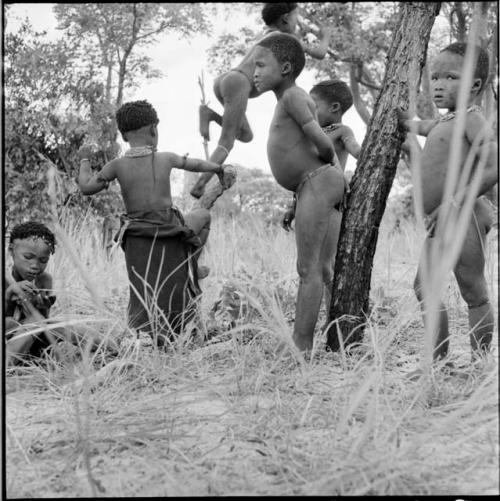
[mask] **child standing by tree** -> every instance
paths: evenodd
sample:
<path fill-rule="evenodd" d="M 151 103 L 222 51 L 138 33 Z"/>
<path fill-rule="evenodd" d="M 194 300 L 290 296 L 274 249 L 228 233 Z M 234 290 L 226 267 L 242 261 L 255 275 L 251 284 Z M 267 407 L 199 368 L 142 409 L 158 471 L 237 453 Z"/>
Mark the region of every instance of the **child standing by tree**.
<path fill-rule="evenodd" d="M 253 83 L 253 75 L 254 67 L 253 56 L 254 48 L 252 48 L 237 67 L 216 78 L 214 82 L 214 93 L 217 98 L 224 108 L 222 117 L 206 105 L 200 105 L 200 134 L 209 141 L 209 125 L 212 120 L 222 127 L 218 145 L 211 155 L 210 160 L 219 164 L 223 163 L 232 149 L 236 139 L 245 142 L 250 142 L 254 137 L 245 114 L 248 99 L 257 97 L 260 93 Z M 297 3 L 265 3 L 262 12 L 262 18 L 268 29 L 262 34 L 265 38 L 269 33 L 280 32 L 294 34 L 297 28 L 298 8 Z M 305 52 L 317 59 L 323 59 L 327 52 L 331 34 L 330 30 L 322 28 L 319 34 L 320 40 L 318 46 L 313 46 L 300 42 Z M 191 191 L 191 195 L 197 198 L 201 197 L 206 184 L 210 179 L 213 173 L 207 173 L 201 175 Z"/>
<path fill-rule="evenodd" d="M 345 170 L 348 154 L 358 159 L 361 148 L 357 142 L 351 128 L 341 122 L 344 114 L 353 104 L 353 99 L 352 94 L 347 84 L 339 80 L 326 80 L 314 85 L 309 94 L 315 102 L 318 121 L 323 130 L 331 140 L 343 171 Z M 292 206 L 285 214 L 283 220 L 283 227 L 288 231 L 295 216 L 295 207 L 296 201 L 295 197 Z"/>
<path fill-rule="evenodd" d="M 423 207 L 429 232 L 425 242 L 414 285 L 415 292 L 419 301 L 423 301 L 422 288 L 422 277 L 424 260 L 436 231 L 434 227 L 439 206 L 448 201 L 442 200 L 453 133 L 456 124 L 457 102 L 467 45 L 460 43 L 453 43 L 442 50 L 433 61 L 431 67 L 431 88 L 433 99 L 438 108 L 448 108 L 448 113 L 436 120 L 410 121 L 406 112 L 398 110 L 399 119 L 401 126 L 427 138 L 421 157 L 420 166 L 422 185 Z M 471 346 L 474 359 L 490 350 L 494 326 L 493 310 L 489 300 L 486 280 L 484 275 L 486 235 L 491 227 L 491 216 L 485 200 L 481 196 L 476 200 L 465 238 L 454 272 L 462 296 L 468 307 Z M 487 147 L 487 159 L 480 187 L 479 195 L 483 194 L 498 182 L 498 157 L 497 146 L 492 133 L 478 107 L 473 104 L 484 88 L 488 74 L 488 54 L 480 47 L 475 47 L 476 64 L 471 87 L 468 94 L 464 133 L 461 139 L 461 153 L 457 167 L 459 174 L 463 171 L 468 154 L 476 154 L 472 173 L 477 166 L 480 148 Z M 448 316 L 444 304 L 440 303 L 438 329 L 433 355 L 435 361 L 447 356 L 449 348 Z M 455 192 L 452 201 L 462 195 L 465 191 Z"/>
<path fill-rule="evenodd" d="M 213 162 L 189 158 L 170 152 L 155 152 L 158 141 L 158 119 L 155 109 L 145 100 L 124 103 L 116 113 L 117 126 L 124 140 L 130 144 L 130 149 L 121 157 L 108 162 L 98 173 L 93 174 L 89 159 L 91 152 L 90 147 L 82 147 L 79 152 L 81 160 L 78 182 L 82 194 L 91 195 L 97 193 L 107 187 L 110 181 L 117 179 L 120 185 L 126 212 L 122 217 L 121 242 L 124 249 L 130 285 L 130 297 L 128 310 L 130 326 L 153 333 L 169 334 L 172 328 L 177 333 L 181 327 L 188 301 L 199 293 L 197 289 L 196 267 L 194 280 L 188 280 L 187 264 L 196 265 L 196 258 L 187 260 L 187 250 L 197 249 L 195 255 L 199 255 L 209 233 L 210 214 L 206 208 L 199 208 L 184 216 L 173 206 L 170 185 L 170 175 L 173 168 L 199 172 L 209 172 L 217 174 L 224 189 L 234 183 L 234 173 L 229 171 L 225 174 L 224 167 Z M 160 336 L 160 342 L 165 340 Z"/>
<path fill-rule="evenodd" d="M 305 65 L 304 52 L 299 41 L 289 34 L 271 34 L 258 42 L 255 51 L 254 83 L 260 93 L 272 90 L 278 99 L 270 129 L 267 148 L 270 166 L 274 177 L 281 186 L 295 193 L 297 200 L 296 219 L 297 269 L 300 279 L 296 305 L 296 314 L 293 338 L 299 350 L 310 350 L 313 345 L 313 336 L 324 288 L 331 289 L 333 275 L 332 258 L 335 254 L 341 218 L 340 208 L 344 195 L 344 177 L 331 141 L 318 124 L 315 103 L 307 93 L 296 85 L 295 81 Z"/>

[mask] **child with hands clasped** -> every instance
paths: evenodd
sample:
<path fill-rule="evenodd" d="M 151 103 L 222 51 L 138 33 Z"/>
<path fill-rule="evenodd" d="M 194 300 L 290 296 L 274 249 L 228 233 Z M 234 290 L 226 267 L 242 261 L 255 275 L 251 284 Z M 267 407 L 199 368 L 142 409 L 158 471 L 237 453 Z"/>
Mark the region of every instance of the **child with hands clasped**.
<path fill-rule="evenodd" d="M 30 335 L 24 333 L 18 328 L 22 325 L 32 323 L 49 317 L 50 309 L 56 299 L 52 292 L 53 281 L 51 275 L 45 271 L 51 254 L 55 251 L 55 238 L 53 233 L 43 224 L 36 222 L 27 222 L 14 227 L 10 234 L 9 249 L 13 262 L 11 276 L 6 278 L 4 285 L 4 314 L 8 363 L 16 362 L 25 355 L 36 357 L 40 356 L 42 350 L 51 345 L 50 340 L 45 333 Z"/>
<path fill-rule="evenodd" d="M 259 41 L 254 52 L 255 61 L 254 82 L 259 92 L 273 91 L 278 100 L 270 127 L 267 150 L 271 170 L 278 183 L 285 188 L 295 193 L 297 199 L 296 220 L 297 269 L 300 279 L 296 305 L 296 314 L 293 337 L 296 346 L 301 350 L 312 350 L 314 331 L 323 294 L 323 287 L 330 296 L 333 275 L 332 258 L 335 254 L 341 218 L 340 207 L 342 203 L 345 189 L 344 176 L 330 139 L 322 130 L 317 120 L 316 107 L 312 98 L 302 89 L 296 85 L 295 81 L 305 65 L 304 52 L 299 41 L 293 36 L 282 33 L 274 33 Z"/>
<path fill-rule="evenodd" d="M 348 126 L 342 123 L 342 118 L 344 114 L 353 104 L 353 99 L 352 94 L 347 84 L 339 80 L 327 80 L 319 83 L 314 86 L 309 93 L 315 103 L 318 121 L 322 129 L 328 136 L 331 140 L 343 171 L 344 171 L 349 153 L 357 159 L 360 153 L 361 147 L 356 140 L 352 129 Z M 290 230 L 292 222 L 295 216 L 295 206 L 296 202 L 295 198 L 291 207 L 285 214 L 282 223 L 285 230 Z"/>
<path fill-rule="evenodd" d="M 487 149 L 486 162 L 481 181 L 479 195 L 475 203 L 465 238 L 454 272 L 461 294 L 468 307 L 470 337 L 473 360 L 489 351 L 494 327 L 493 310 L 489 300 L 486 280 L 484 276 L 486 235 L 491 227 L 492 221 L 487 202 L 482 195 L 498 182 L 498 149 L 493 135 L 478 107 L 473 104 L 484 88 L 488 75 L 488 54 L 480 47 L 475 47 L 475 70 L 468 96 L 464 133 L 460 140 L 461 151 L 458 168 L 459 175 L 464 169 L 465 163 L 473 147 L 478 147 L 473 166 L 473 172 L 477 165 L 482 147 Z M 422 283 L 423 257 L 428 254 L 431 240 L 439 229 L 435 227 L 437 213 L 441 203 L 447 203 L 443 197 L 453 133 L 456 122 L 457 102 L 467 45 L 461 43 L 453 43 L 440 51 L 431 65 L 431 91 L 436 107 L 448 109 L 448 113 L 436 120 L 410 121 L 406 112 L 397 109 L 400 125 L 405 129 L 427 137 L 420 161 L 423 203 L 428 232 L 414 285 L 417 298 L 422 301 Z M 448 316 L 443 303 L 439 305 L 439 322 L 433 356 L 436 361 L 447 356 L 449 348 Z M 454 195 L 456 199 L 463 194 L 462 190 Z M 452 199 L 452 205 L 457 203 Z"/>

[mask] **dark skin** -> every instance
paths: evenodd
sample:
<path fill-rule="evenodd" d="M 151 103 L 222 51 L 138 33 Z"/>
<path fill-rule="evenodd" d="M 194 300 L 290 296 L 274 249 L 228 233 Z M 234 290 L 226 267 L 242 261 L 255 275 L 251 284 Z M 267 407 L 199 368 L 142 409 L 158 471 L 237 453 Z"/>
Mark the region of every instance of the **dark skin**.
<path fill-rule="evenodd" d="M 261 93 L 253 84 L 254 62 L 254 45 L 236 68 L 239 71 L 230 71 L 217 78 L 214 82 L 214 94 L 225 109 L 222 116 L 203 104 L 200 108 L 200 134 L 209 141 L 209 125 L 212 120 L 222 127 L 221 134 L 217 146 L 210 157 L 211 161 L 220 164 L 224 162 L 232 149 L 236 139 L 245 142 L 250 142 L 253 138 L 253 133 L 246 117 L 246 111 L 248 99 L 258 97 Z M 317 59 L 323 59 L 327 52 L 332 30 L 323 28 L 318 33 L 319 43 L 314 46 L 301 42 L 304 52 Z M 282 15 L 274 24 L 269 25 L 267 34 L 277 31 L 294 35 L 297 28 L 298 8 L 290 12 Z M 199 198 L 203 194 L 206 184 L 212 178 L 212 173 L 208 172 L 201 175 L 191 191 L 192 197 Z"/>
<path fill-rule="evenodd" d="M 288 190 L 296 191 L 300 185 L 296 214 L 297 269 L 300 279 L 297 297 L 293 339 L 299 350 L 311 350 L 313 343 L 313 335 L 324 287 L 328 295 L 333 274 L 331 256 L 335 254 L 340 224 L 340 212 L 335 208 L 342 199 L 344 192 L 344 180 L 342 171 L 339 166 L 331 166 L 303 182 L 307 175 L 326 165 L 334 163 L 335 152 L 331 141 L 318 124 L 314 101 L 304 90 L 297 87 L 290 62 L 279 62 L 269 48 L 257 47 L 255 55 L 255 66 L 254 79 L 256 87 L 262 92 L 272 90 L 278 99 L 270 129 L 267 150 L 271 170 L 278 183 Z"/>
<path fill-rule="evenodd" d="M 318 121 L 321 127 L 326 127 L 332 124 L 341 124 L 339 127 L 334 130 L 326 132 L 333 145 L 342 170 L 344 171 L 348 156 L 350 154 L 357 159 L 360 153 L 361 147 L 357 142 L 351 128 L 341 123 L 343 114 L 341 104 L 335 101 L 327 102 L 314 92 L 309 92 L 315 103 Z M 290 209 L 285 212 L 282 222 L 283 228 L 287 231 L 291 230 L 291 225 L 295 217 L 295 204 L 293 203 Z M 348 188 L 348 182 L 346 178 L 346 187 Z"/>
<path fill-rule="evenodd" d="M 484 273 L 485 261 L 484 250 L 486 242 L 486 235 L 491 225 L 491 217 L 484 201 L 480 196 L 475 202 L 474 209 L 454 272 L 462 297 L 467 304 L 473 357 L 479 357 L 489 350 L 493 333 L 494 323 L 493 311 L 488 296 L 488 289 Z M 446 121 L 433 120 L 411 121 L 407 113 L 397 109 L 400 125 L 405 129 L 427 137 L 420 159 L 423 205 L 429 230 L 434 227 L 439 209 L 443 203 L 455 205 L 470 188 L 466 187 L 456 191 L 451 202 L 443 202 L 443 197 L 454 128 L 457 121 L 456 117 Z M 478 153 L 474 153 L 473 144 L 483 145 L 486 152 L 486 161 L 480 184 L 479 196 L 484 194 L 498 182 L 498 150 L 493 134 L 481 113 L 477 111 L 466 112 L 464 133 L 460 140 L 460 152 L 457 167 L 459 173 L 463 171 L 469 154 L 474 154 L 473 171 L 476 167 L 479 159 Z M 464 59 L 461 55 L 445 51 L 440 53 L 431 64 L 431 88 L 434 101 L 438 108 L 445 108 L 451 112 L 456 111 L 457 102 Z M 444 304 L 440 303 L 438 307 L 439 319 L 434 350 L 434 360 L 447 357 L 449 346 L 448 316 Z M 423 283 L 425 258 L 432 246 L 432 237 L 427 236 L 414 284 L 415 293 L 419 301 L 423 300 Z M 472 105 L 482 88 L 482 80 L 474 77 L 468 96 L 467 108 Z"/>

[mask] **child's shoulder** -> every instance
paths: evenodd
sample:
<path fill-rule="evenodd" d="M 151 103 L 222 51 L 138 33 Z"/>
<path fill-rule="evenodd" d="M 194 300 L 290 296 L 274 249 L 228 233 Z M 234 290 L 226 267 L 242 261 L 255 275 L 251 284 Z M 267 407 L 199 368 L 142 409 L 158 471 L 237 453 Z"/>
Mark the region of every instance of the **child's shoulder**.
<path fill-rule="evenodd" d="M 52 275 L 45 271 L 36 277 L 36 283 L 37 287 L 42 288 L 49 288 L 52 286 L 53 280 Z"/>

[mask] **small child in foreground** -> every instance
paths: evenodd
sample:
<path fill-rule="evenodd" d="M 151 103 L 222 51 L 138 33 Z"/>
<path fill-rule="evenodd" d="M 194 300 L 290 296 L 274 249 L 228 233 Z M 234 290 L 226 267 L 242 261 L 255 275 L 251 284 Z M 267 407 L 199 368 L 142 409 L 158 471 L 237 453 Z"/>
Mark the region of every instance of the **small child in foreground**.
<path fill-rule="evenodd" d="M 457 167 L 460 174 L 464 169 L 465 162 L 475 143 L 479 146 L 485 145 L 487 149 L 487 159 L 481 182 L 480 189 L 468 227 L 467 232 L 454 272 L 462 296 L 468 307 L 469 326 L 473 360 L 489 352 L 494 328 L 494 314 L 488 295 L 488 288 L 484 273 L 486 236 L 492 225 L 491 215 L 487 203 L 482 196 L 498 182 L 498 149 L 493 133 L 487 125 L 479 107 L 473 104 L 483 90 L 488 76 L 488 53 L 480 47 L 475 47 L 476 62 L 474 74 L 468 94 L 464 133 L 461 139 L 461 152 Z M 448 109 L 448 113 L 436 120 L 410 121 L 406 112 L 398 110 L 400 125 L 405 129 L 427 137 L 420 163 L 422 186 L 423 206 L 429 231 L 426 238 L 414 285 L 414 290 L 419 301 L 423 301 L 422 288 L 422 267 L 432 239 L 439 228 L 434 228 L 439 207 L 444 202 L 443 195 L 453 133 L 456 124 L 457 102 L 460 84 L 463 74 L 464 58 L 467 46 L 462 43 L 454 43 L 441 50 L 431 65 L 431 87 L 433 99 L 437 107 Z M 445 358 L 449 350 L 449 337 L 448 318 L 445 306 L 441 301 L 439 305 L 439 323 L 433 355 L 434 360 Z M 476 151 L 473 172 L 477 167 L 480 154 Z"/>
<path fill-rule="evenodd" d="M 124 103 L 116 112 L 117 126 L 124 140 L 131 145 L 122 157 L 111 160 L 97 173 L 92 172 L 90 161 L 91 149 L 85 146 L 79 150 L 81 161 L 78 182 L 82 194 L 93 195 L 106 188 L 111 180 L 118 179 L 126 211 L 122 218 L 121 243 L 124 250 L 130 285 L 130 297 L 128 309 L 130 327 L 151 332 L 161 332 L 169 338 L 168 331 L 180 329 L 180 324 L 175 320 L 177 327 L 173 328 L 173 316 L 182 316 L 189 300 L 198 294 L 197 285 L 187 278 L 191 275 L 185 271 L 187 264 L 196 266 L 197 258 L 208 237 L 210 225 L 210 212 L 205 208 L 197 208 L 185 216 L 173 205 L 170 183 L 170 174 L 174 168 L 197 172 L 209 172 L 217 174 L 223 187 L 228 188 L 234 181 L 234 171 L 226 166 L 199 159 L 192 159 L 170 152 L 157 152 L 159 119 L 155 110 L 146 100 Z"/>
<path fill-rule="evenodd" d="M 314 86 L 309 93 L 316 105 L 316 110 L 319 124 L 332 142 L 342 170 L 344 171 L 349 153 L 357 159 L 360 153 L 361 147 L 356 140 L 352 129 L 348 126 L 342 123 L 342 118 L 344 114 L 353 104 L 353 97 L 348 85 L 339 80 L 327 80 L 319 83 Z M 285 214 L 282 223 L 285 230 L 290 230 L 292 222 L 295 216 L 295 206 L 296 202 L 295 198 L 291 207 Z"/>
<path fill-rule="evenodd" d="M 305 65 L 304 51 L 299 41 L 293 36 L 282 33 L 268 35 L 256 44 L 254 82 L 259 92 L 273 91 L 278 99 L 270 129 L 267 147 L 269 163 L 274 177 L 281 186 L 295 193 L 297 199 L 296 218 L 297 269 L 300 279 L 296 305 L 296 312 L 293 339 L 297 347 L 304 351 L 312 349 L 314 331 L 324 290 L 331 291 L 333 273 L 332 258 L 335 254 L 341 219 L 340 209 L 344 196 L 345 188 L 344 175 L 336 157 L 332 141 L 322 130 L 317 120 L 315 102 L 305 91 L 297 86 L 295 81 Z"/>
<path fill-rule="evenodd" d="M 6 350 L 8 365 L 40 358 L 48 347 L 56 348 L 58 342 L 63 340 L 76 344 L 90 342 L 92 348 L 97 345 L 97 338 L 89 333 L 78 333 L 75 329 L 51 328 L 49 320 L 50 310 L 56 299 L 52 289 L 53 285 L 52 275 L 45 271 L 51 254 L 55 251 L 55 236 L 45 225 L 33 221 L 16 225 L 10 233 L 9 250 L 13 261 L 13 265 L 10 276 L 6 275 L 4 283 L 4 309 Z M 46 331 L 30 334 L 29 332 L 45 324 L 48 325 Z M 58 357 L 59 352 L 55 348 L 54 355 Z"/>

